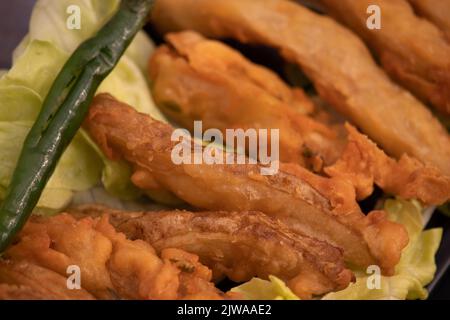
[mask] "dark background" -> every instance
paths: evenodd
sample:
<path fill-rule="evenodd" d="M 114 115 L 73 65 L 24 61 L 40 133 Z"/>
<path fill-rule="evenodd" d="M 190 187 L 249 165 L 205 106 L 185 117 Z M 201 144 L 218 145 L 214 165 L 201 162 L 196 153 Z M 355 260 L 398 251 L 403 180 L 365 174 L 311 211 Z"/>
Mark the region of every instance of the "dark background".
<path fill-rule="evenodd" d="M 11 54 L 15 47 L 19 44 L 21 40 L 27 33 L 31 10 L 35 0 L 0 0 L 0 68 L 9 68 L 11 64 Z M 436 212 L 427 227 L 444 227 L 444 233 L 442 243 L 436 258 L 438 269 L 434 281 L 430 284 L 428 288 L 430 292 L 430 299 L 450 299 L 450 218 L 445 217 Z"/>
<path fill-rule="evenodd" d="M 31 9 L 35 1 L 36 0 L 0 0 L 0 16 L 1 14 L 0 23 L 0 68 L 6 68 L 10 66 L 11 62 L 11 54 L 12 52 L 27 32 Z"/>

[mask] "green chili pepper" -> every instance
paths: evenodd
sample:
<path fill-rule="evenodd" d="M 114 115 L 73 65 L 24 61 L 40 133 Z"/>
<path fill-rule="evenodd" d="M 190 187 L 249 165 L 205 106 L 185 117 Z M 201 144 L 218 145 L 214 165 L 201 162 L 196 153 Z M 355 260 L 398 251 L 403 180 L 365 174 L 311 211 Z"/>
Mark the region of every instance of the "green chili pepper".
<path fill-rule="evenodd" d="M 0 207 L 0 252 L 4 251 L 18 231 L 22 228 L 38 201 L 45 186 L 52 174 L 61 156 L 79 129 L 87 113 L 89 106 L 98 87 L 103 80 L 114 68 L 136 34 L 143 26 L 153 6 L 154 0 L 122 0 L 117 12 L 95 36 L 82 43 L 68 60 L 55 80 L 44 102 L 40 113 L 37 119 L 26 138 L 16 167 L 3 202 Z"/>

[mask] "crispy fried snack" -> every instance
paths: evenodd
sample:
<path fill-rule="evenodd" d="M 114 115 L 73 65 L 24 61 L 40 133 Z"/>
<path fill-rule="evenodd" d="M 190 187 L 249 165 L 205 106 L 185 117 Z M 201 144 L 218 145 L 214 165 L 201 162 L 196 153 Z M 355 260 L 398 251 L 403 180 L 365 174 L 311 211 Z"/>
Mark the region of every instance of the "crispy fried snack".
<path fill-rule="evenodd" d="M 449 16 L 450 10 L 450 0 L 408 0 L 418 14 L 426 18 L 438 26 L 446 35 L 448 40 L 450 41 L 450 20 Z"/>
<path fill-rule="evenodd" d="M 407 0 L 343 0 L 339 1 L 331 0 L 318 0 L 325 6 L 326 11 L 347 25 L 361 36 L 376 53 L 389 75 L 398 81 L 422 99 L 429 102 L 444 114 L 450 115 L 450 44 L 446 40 L 443 33 L 434 25 L 415 15 Z M 367 9 L 370 5 L 378 5 L 381 10 L 381 21 L 382 25 L 380 30 L 370 30 L 365 23 L 368 18 Z"/>
<path fill-rule="evenodd" d="M 156 102 L 167 116 L 192 132 L 195 120 L 201 120 L 205 129 L 217 128 L 225 135 L 226 128 L 280 129 L 280 160 L 286 162 L 294 162 L 321 172 L 322 164 L 329 165 L 337 160 L 345 139 L 338 139 L 337 133 L 304 114 L 313 110 L 312 103 L 301 89 L 293 89 L 289 87 L 271 71 L 252 63 L 236 51 L 217 41 L 208 40 L 194 32 L 183 32 L 176 34 L 169 34 L 166 38 L 173 47 L 162 46 L 154 54 L 150 63 L 150 75 L 152 80 L 153 96 Z"/>
<path fill-rule="evenodd" d="M 372 193 L 374 180 L 384 191 L 409 199 L 418 199 L 428 205 L 442 204 L 450 198 L 450 179 L 442 176 L 436 169 L 424 166 L 417 161 L 405 155 L 401 157 L 400 163 L 389 157 L 372 142 L 354 129 L 349 131 L 348 142 L 345 153 L 341 155 L 345 138 L 336 132 L 345 131 L 344 126 L 336 125 L 339 130 L 333 130 L 309 117 L 294 111 L 295 99 L 290 99 L 289 88 L 269 71 L 254 65 L 237 52 L 219 42 L 207 40 L 196 33 L 188 31 L 175 34 L 169 34 L 166 38 L 173 47 L 164 46 L 159 48 L 153 56 L 150 66 L 154 97 L 167 115 L 192 131 L 194 120 L 202 120 L 205 129 L 218 128 L 225 134 L 227 128 L 280 128 L 280 157 L 282 161 L 298 163 L 313 171 L 320 172 L 324 164 L 330 166 L 326 171 L 330 176 L 339 176 L 347 178 L 356 188 L 358 199 L 363 199 Z M 258 83 L 264 83 L 266 87 L 280 87 L 279 96 L 286 96 L 285 100 L 280 100 L 269 93 L 276 90 L 266 90 Z"/>
<path fill-rule="evenodd" d="M 253 90 L 259 89 L 261 93 L 266 95 L 266 99 L 294 110 L 301 114 L 310 114 L 314 109 L 313 104 L 301 88 L 292 88 L 287 85 L 273 72 L 265 67 L 254 64 L 237 51 L 220 42 L 206 39 L 198 33 L 191 31 L 186 31 L 178 33 L 168 34 L 165 38 L 172 47 L 162 46 L 163 53 L 171 55 L 174 60 L 181 58 L 185 61 L 188 68 L 191 68 L 193 73 L 199 73 L 199 77 L 203 77 L 208 80 L 216 82 L 223 85 L 228 84 L 232 90 L 239 90 L 231 81 L 232 77 L 235 83 L 239 83 L 244 82 L 244 85 L 253 85 Z M 150 66 L 150 75 L 158 76 L 159 67 L 155 61 L 151 61 Z"/>
<path fill-rule="evenodd" d="M 188 299 L 192 298 L 219 299 L 226 297 L 210 282 L 212 274 L 210 270 L 199 264 L 192 263 L 193 268 L 185 275 L 185 271 L 164 256 L 178 256 L 180 261 L 195 261 L 198 257 L 179 251 L 161 252 L 161 259 L 149 244 L 140 240 L 133 241 L 126 239 L 124 234 L 116 232 L 114 228 L 109 224 L 107 216 L 95 219 L 89 217 L 84 219 L 78 220 L 67 214 L 61 214 L 50 218 L 34 218 L 29 221 L 19 236 L 16 243 L 7 250 L 4 255 L 8 259 L 38 265 L 66 277 L 66 270 L 69 265 L 77 265 L 81 271 L 81 286 L 97 298 L 102 299 Z M 0 283 L 7 280 L 10 275 L 0 278 Z M 29 284 L 19 282 L 13 284 Z"/>
<path fill-rule="evenodd" d="M 169 248 L 160 252 L 161 258 L 156 254 L 152 246 L 145 242 L 137 240 L 133 241 L 127 240 L 123 233 L 118 233 L 110 223 L 108 216 L 104 215 L 95 228 L 112 240 L 114 251 L 109 261 L 109 269 L 113 283 L 120 296 L 131 299 L 223 299 L 223 294 L 211 283 L 212 271 L 198 262 L 198 257 L 183 251 Z M 188 270 L 182 267 L 188 264 L 192 267 Z"/>
<path fill-rule="evenodd" d="M 195 254 L 200 257 L 201 262 L 213 270 L 214 279 L 219 280 L 225 276 L 236 282 L 243 282 L 255 277 L 266 278 L 270 275 L 274 275 L 286 281 L 298 296 L 304 299 L 345 288 L 353 278 L 351 271 L 345 268 L 341 251 L 325 242 L 298 234 L 294 234 L 283 224 L 259 212 L 201 212 L 195 213 L 184 211 L 146 212 L 123 212 L 99 206 L 86 206 L 72 209 L 70 213 L 76 216 L 100 216 L 106 213 L 110 216 L 110 223 L 130 239 L 142 239 L 154 247 L 158 252 L 165 251 L 169 248 L 178 248 Z"/>
<path fill-rule="evenodd" d="M 362 41 L 350 31 L 328 17 L 319 15 L 293 2 L 282 0 L 157 0 L 152 20 L 161 32 L 177 31 L 191 29 L 212 37 L 233 37 L 243 42 L 267 45 L 278 49 L 283 57 L 292 62 L 297 63 L 314 83 L 321 97 L 352 121 L 390 154 L 400 158 L 405 153 L 416 158 L 424 163 L 431 163 L 450 176 L 450 139 L 444 128 L 425 106 L 405 90 L 394 84 L 376 64 Z M 413 42 L 419 46 L 428 47 L 417 41 Z"/>
<path fill-rule="evenodd" d="M 348 132 L 348 143 L 343 153 L 337 162 L 323 170 L 331 177 L 337 177 L 348 179 L 356 189 L 357 200 L 363 199 L 372 194 L 374 183 L 387 193 L 399 196 L 405 199 L 415 199 L 419 200 L 426 205 L 439 205 L 444 203 L 450 199 L 450 178 L 441 174 L 441 172 L 433 167 L 424 166 L 414 158 L 404 155 L 397 161 L 389 157 L 365 136 L 359 133 L 353 126 L 346 124 L 346 128 Z"/>
<path fill-rule="evenodd" d="M 70 290 L 67 287 L 67 277 L 61 275 L 53 271 L 25 261 L 20 261 L 0 260 L 0 300 L 91 300 L 95 298 L 84 289 Z"/>
<path fill-rule="evenodd" d="M 82 271 L 82 287 L 98 298 L 105 299 L 110 299 L 114 298 L 113 290 L 106 264 L 112 252 L 111 242 L 104 236 L 94 229 L 94 222 L 91 218 L 76 223 L 73 218 L 67 215 L 58 215 L 45 223 L 29 222 L 20 234 L 18 242 L 12 246 L 5 252 L 5 256 L 13 260 L 24 260 L 54 271 L 63 276 L 67 276 L 67 267 L 71 265 L 78 265 Z"/>
<path fill-rule="evenodd" d="M 133 182 L 142 189 L 162 186 L 196 207 L 214 210 L 239 211 L 260 211 L 283 221 L 295 232 L 323 240 L 343 249 L 345 259 L 359 266 L 378 264 L 386 274 L 390 274 L 398 261 L 402 250 L 408 242 L 408 236 L 403 226 L 387 221 L 383 212 L 373 212 L 366 216 L 361 212 L 355 200 L 355 189 L 344 180 L 320 177 L 297 165 L 283 165 L 278 173 L 270 176 L 261 175 L 261 164 L 175 164 L 170 155 L 177 144 L 171 140 L 173 129 L 170 125 L 161 123 L 106 95 L 100 95 L 95 98 L 84 126 L 106 155 L 113 159 L 123 157 L 134 165 Z M 184 142 L 192 146 L 196 144 L 189 140 Z M 224 151 L 224 157 L 231 155 Z"/>

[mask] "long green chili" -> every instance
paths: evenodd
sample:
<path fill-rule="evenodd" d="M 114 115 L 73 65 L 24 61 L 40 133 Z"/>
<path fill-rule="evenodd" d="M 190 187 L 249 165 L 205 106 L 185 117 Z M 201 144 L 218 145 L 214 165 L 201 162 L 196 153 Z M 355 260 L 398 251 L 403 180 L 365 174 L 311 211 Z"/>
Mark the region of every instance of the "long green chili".
<path fill-rule="evenodd" d="M 3 202 L 0 207 L 0 252 L 4 251 L 18 231 L 22 228 L 38 201 L 45 186 L 52 174 L 61 156 L 79 129 L 86 115 L 93 97 L 103 79 L 111 72 L 138 31 L 142 28 L 153 6 L 154 0 L 122 0 L 117 13 L 101 28 L 97 34 L 80 45 L 68 60 L 55 80 L 43 104 L 41 111 L 26 138 L 16 167 Z"/>

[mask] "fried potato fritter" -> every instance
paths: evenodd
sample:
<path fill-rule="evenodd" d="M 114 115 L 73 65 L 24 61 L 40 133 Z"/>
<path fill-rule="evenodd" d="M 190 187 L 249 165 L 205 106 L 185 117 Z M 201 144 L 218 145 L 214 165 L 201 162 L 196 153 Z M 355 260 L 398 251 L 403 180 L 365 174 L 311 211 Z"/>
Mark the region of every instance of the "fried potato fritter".
<path fill-rule="evenodd" d="M 188 31 L 174 34 L 168 34 L 166 38 L 173 47 L 163 46 L 158 49 L 151 60 L 150 69 L 155 100 L 170 118 L 193 132 L 194 120 L 202 120 L 202 125 L 207 129 L 219 128 L 225 136 L 228 128 L 280 128 L 280 161 L 298 163 L 311 170 L 321 172 L 323 165 L 330 166 L 325 172 L 331 176 L 347 177 L 356 188 L 358 199 L 364 199 L 372 193 L 374 182 L 386 192 L 407 199 L 418 199 L 427 205 L 439 205 L 450 199 L 450 179 L 443 176 L 433 167 L 425 166 L 404 154 L 398 164 L 395 159 L 390 158 L 371 141 L 354 130 L 350 130 L 348 137 L 337 133 L 346 131 L 343 125 L 334 125 L 339 130 L 332 130 L 310 117 L 295 111 L 295 99 L 290 99 L 295 94 L 289 94 L 289 88 L 268 71 L 251 63 L 234 50 L 217 41 L 207 40 L 195 32 Z M 274 99 L 270 89 L 266 91 L 264 87 L 281 87 L 280 96 L 287 96 L 280 100 Z M 341 155 L 345 141 L 349 140 L 345 152 Z"/>
<path fill-rule="evenodd" d="M 445 33 L 448 40 L 450 43 L 450 20 L 449 16 L 450 10 L 450 0 L 408 0 L 419 15 L 426 18 L 432 22 L 436 25 Z"/>
<path fill-rule="evenodd" d="M 450 45 L 439 28 L 416 15 L 407 0 L 318 0 L 325 6 L 326 11 L 360 35 L 376 53 L 382 65 L 389 75 L 425 101 L 430 103 L 445 115 L 450 115 Z M 368 17 L 367 8 L 371 5 L 376 5 L 380 7 L 381 13 L 381 29 L 370 30 L 365 23 Z"/>
<path fill-rule="evenodd" d="M 341 151 L 339 147 L 344 145 L 344 139 L 338 139 L 337 133 L 321 123 L 305 115 L 313 109 L 313 105 L 302 90 L 288 87 L 277 75 L 261 66 L 253 64 L 238 52 L 217 41 L 208 40 L 196 33 L 187 31 L 176 34 L 169 34 L 166 38 L 173 47 L 161 46 L 152 56 L 150 67 L 153 97 L 164 113 L 179 124 L 193 132 L 194 120 L 201 120 L 205 129 L 217 128 L 225 135 L 226 129 L 236 128 L 275 129 L 280 129 L 280 160 L 286 162 L 296 162 L 320 172 L 323 161 L 327 166 L 336 161 Z"/>
<path fill-rule="evenodd" d="M 306 298 L 345 288 L 353 278 L 351 271 L 345 268 L 341 251 L 325 242 L 298 234 L 294 234 L 283 224 L 259 212 L 201 212 L 195 213 L 184 211 L 144 212 L 124 212 L 98 206 L 85 206 L 69 211 L 76 216 L 98 216 L 107 213 L 110 217 L 111 224 L 132 239 L 142 239 L 149 243 L 159 252 L 170 250 L 165 248 L 177 248 L 193 253 L 200 258 L 201 262 L 212 269 L 216 280 L 220 280 L 225 276 L 236 282 L 243 282 L 255 277 L 267 279 L 269 275 L 274 275 L 284 280 L 299 297 Z M 189 263 L 185 268 L 191 268 Z"/>
<path fill-rule="evenodd" d="M 139 113 L 129 106 L 119 102 L 109 95 L 100 95 L 95 98 L 84 126 L 106 155 L 114 159 L 123 157 L 135 167 L 132 180 L 139 188 L 146 189 L 156 184 L 166 188 L 188 203 L 197 207 L 212 210 L 241 211 L 259 211 L 282 220 L 295 232 L 325 241 L 344 250 L 344 259 L 360 266 L 378 264 L 386 274 L 391 274 L 400 257 L 401 252 L 408 242 L 408 236 L 403 226 L 389 221 L 385 218 L 384 212 L 373 212 L 365 217 L 355 200 L 355 191 L 352 185 L 343 179 L 329 179 L 316 175 L 297 165 L 282 165 L 276 174 L 267 177 L 261 174 L 261 164 L 175 164 L 172 160 L 171 155 L 176 143 L 171 140 L 173 129 L 170 125 L 159 122 L 146 115 Z M 192 141 L 187 141 L 192 147 L 196 144 Z M 230 156 L 227 152 L 223 151 L 225 157 Z"/>
<path fill-rule="evenodd" d="M 339 177 L 350 180 L 356 189 L 357 199 L 363 199 L 372 194 L 374 183 L 387 193 L 398 196 L 404 199 L 416 199 L 427 205 L 439 205 L 444 203 L 450 199 L 450 177 L 443 176 L 441 172 L 433 167 L 424 166 L 414 158 L 404 155 L 397 161 L 389 157 L 365 136 L 361 134 L 352 126 L 348 124 L 346 126 L 348 133 L 348 143 L 343 153 L 337 162 L 324 170 L 330 177 Z"/>
<path fill-rule="evenodd" d="M 81 287 L 99 299 L 222 299 L 227 297 L 211 283 L 211 271 L 205 272 L 206 267 L 196 263 L 188 273 L 165 256 L 179 257 L 179 261 L 196 259 L 193 255 L 188 255 L 180 250 L 166 253 L 163 249 L 160 258 L 150 244 L 141 240 L 129 241 L 124 234 L 118 232 L 109 223 L 109 217 L 103 216 L 94 219 L 90 217 L 78 220 L 72 216 L 64 213 L 50 218 L 35 217 L 27 223 L 14 244 L 4 253 L 4 257 L 11 261 L 23 263 L 27 270 L 32 266 L 42 270 L 54 278 L 61 277 L 65 284 L 67 267 L 74 264 L 80 268 Z M 7 280 L 14 278 L 8 273 L 10 269 L 0 266 L 0 283 L 30 286 L 30 282 L 17 276 L 18 281 Z M 17 288 L 8 286 L 5 290 L 10 295 L 25 295 L 28 291 L 21 287 Z M 41 291 L 37 290 L 30 298 L 41 295 Z M 48 295 L 58 299 L 64 297 L 64 290 L 60 296 Z M 62 280 L 55 279 L 56 287 Z M 80 291 L 80 298 L 86 297 L 82 294 L 86 291 Z M 47 293 L 42 292 L 43 299 Z M 31 286 L 32 292 L 36 286 Z"/>
<path fill-rule="evenodd" d="M 390 155 L 400 158 L 404 154 L 415 157 L 423 163 L 430 163 L 446 174 L 450 176 L 450 138 L 443 126 L 422 103 L 407 91 L 395 84 L 375 62 L 363 42 L 352 32 L 329 17 L 317 14 L 293 1 L 281 0 L 158 0 L 151 20 L 160 32 L 164 33 L 185 30 L 193 30 L 209 37 L 233 38 L 245 43 L 262 44 L 278 49 L 281 55 L 289 61 L 298 64 L 314 84 L 320 96 L 332 106 L 348 118 Z M 442 71 L 441 78 L 448 79 L 448 72 Z M 412 44 L 428 48 L 414 39 Z M 450 92 L 447 86 L 447 90 L 439 90 L 440 93 Z M 398 30 L 393 30 L 390 34 L 396 34 Z M 449 83 L 443 80 L 442 85 Z M 337 3 L 342 1 L 331 1 Z"/>
<path fill-rule="evenodd" d="M 67 215 L 59 215 L 42 223 L 29 221 L 20 234 L 18 242 L 5 252 L 5 256 L 13 260 L 24 260 L 54 271 L 63 276 L 67 276 L 67 267 L 71 265 L 78 265 L 83 273 L 83 287 L 98 298 L 109 299 L 113 297 L 111 293 L 113 288 L 106 265 L 112 251 L 111 242 L 103 235 L 94 229 L 94 220 L 88 219 L 77 222 L 71 217 Z"/>
<path fill-rule="evenodd" d="M 0 300 L 91 300 L 95 298 L 84 289 L 70 290 L 67 286 L 67 278 L 51 270 L 26 261 L 16 261 L 0 260 Z"/>

